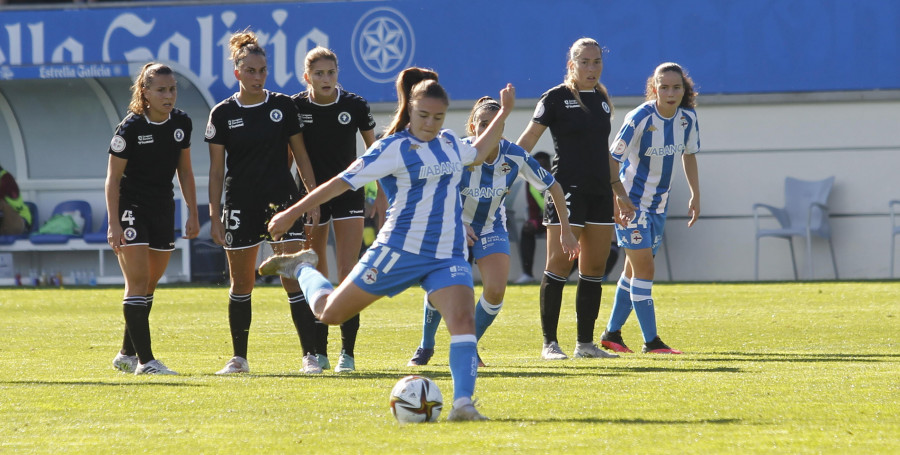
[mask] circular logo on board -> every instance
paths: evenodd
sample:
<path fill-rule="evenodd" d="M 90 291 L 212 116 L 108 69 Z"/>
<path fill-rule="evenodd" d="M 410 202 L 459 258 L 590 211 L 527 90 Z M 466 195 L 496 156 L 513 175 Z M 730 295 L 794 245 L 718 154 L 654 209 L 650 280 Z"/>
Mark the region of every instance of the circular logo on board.
<path fill-rule="evenodd" d="M 347 112 L 341 112 L 338 116 L 338 122 L 343 125 L 347 125 L 351 120 L 351 115 Z"/>
<path fill-rule="evenodd" d="M 215 136 L 216 132 L 216 129 L 212 123 L 211 122 L 206 126 L 205 136 L 207 139 L 211 139 Z"/>
<path fill-rule="evenodd" d="M 398 70 L 408 67 L 412 61 L 415 49 L 415 37 L 410 23 L 402 13 L 394 8 L 384 7 L 379 7 L 370 10 L 359 19 L 353 30 L 351 41 L 351 49 L 354 62 L 361 73 L 368 79 L 377 83 L 393 82 Z"/>
<path fill-rule="evenodd" d="M 122 136 L 116 135 L 111 139 L 110 147 L 113 152 L 118 153 L 122 152 L 126 146 L 126 141 Z"/>
<path fill-rule="evenodd" d="M 181 129 L 176 129 L 174 132 L 174 139 L 178 142 L 184 141 L 183 140 L 185 136 L 184 131 Z"/>
<path fill-rule="evenodd" d="M 273 109 L 270 113 L 270 119 L 275 122 L 280 122 L 283 118 L 283 113 L 278 109 Z"/>
<path fill-rule="evenodd" d="M 127 241 L 131 241 L 135 239 L 137 235 L 136 230 L 132 227 L 130 227 L 125 229 L 123 233 L 125 238 Z"/>

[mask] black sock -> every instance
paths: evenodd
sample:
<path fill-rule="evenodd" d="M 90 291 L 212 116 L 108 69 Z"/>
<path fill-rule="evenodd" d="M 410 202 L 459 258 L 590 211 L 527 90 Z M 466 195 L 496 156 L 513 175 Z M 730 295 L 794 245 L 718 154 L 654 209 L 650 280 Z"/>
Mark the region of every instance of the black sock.
<path fill-rule="evenodd" d="M 327 357 L 327 351 L 328 337 L 329 325 L 321 323 L 320 321 L 316 320 L 315 323 L 315 340 L 316 354 L 322 355 Z"/>
<path fill-rule="evenodd" d="M 299 337 L 304 356 L 309 353 L 316 354 L 316 319 L 308 305 L 304 295 L 300 290 L 296 292 L 290 292 L 287 294 L 291 312 L 291 316 Z"/>
<path fill-rule="evenodd" d="M 540 293 L 540 315 L 543 335 L 545 344 L 554 341 L 558 342 L 557 331 L 561 307 L 563 289 L 566 282 L 566 278 L 557 276 L 545 271 L 541 282 Z"/>
<path fill-rule="evenodd" d="M 233 345 L 234 355 L 238 357 L 247 358 L 249 331 L 252 317 L 251 294 L 241 295 L 236 295 L 230 294 L 228 309 L 229 322 Z"/>
<path fill-rule="evenodd" d="M 357 315 L 346 321 L 341 325 L 342 349 L 345 354 L 354 358 L 354 351 L 357 335 L 360 325 L 360 317 L 358 313 Z"/>
<path fill-rule="evenodd" d="M 531 230 L 527 231 L 523 229 L 521 234 L 519 243 L 520 249 L 520 255 L 523 274 L 524 273 L 532 276 L 533 265 L 533 261 L 536 245 L 535 233 Z"/>
<path fill-rule="evenodd" d="M 151 344 L 151 340 L 148 317 L 148 313 L 145 296 L 130 296 L 123 299 L 123 312 L 128 332 L 133 346 L 141 364 L 145 364 L 150 361 L 154 360 Z"/>
<path fill-rule="evenodd" d="M 576 293 L 577 342 L 587 343 L 593 341 L 595 323 L 599 313 L 602 293 L 602 277 L 596 277 L 579 275 Z"/>
<path fill-rule="evenodd" d="M 122 348 L 120 352 L 121 354 L 129 356 L 135 356 L 137 351 L 133 344 L 131 340 L 130 333 L 126 324 L 124 332 Z M 146 295 L 146 305 L 148 317 L 150 312 L 152 308 L 153 300 L 153 294 Z"/>

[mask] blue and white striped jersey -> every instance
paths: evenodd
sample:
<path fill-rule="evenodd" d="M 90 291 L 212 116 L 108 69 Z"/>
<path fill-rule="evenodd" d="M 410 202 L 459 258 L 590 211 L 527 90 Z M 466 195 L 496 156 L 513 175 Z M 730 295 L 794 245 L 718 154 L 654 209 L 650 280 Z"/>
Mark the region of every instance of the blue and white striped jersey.
<path fill-rule="evenodd" d="M 633 204 L 643 211 L 660 214 L 665 213 L 675 162 L 675 156 L 685 153 L 692 154 L 700 150 L 699 127 L 695 110 L 679 108 L 671 118 L 664 118 L 657 112 L 655 99 L 644 103 L 627 114 L 622 127 L 616 136 L 610 150 L 613 158 L 621 163 L 619 178 L 623 183 Z"/>
<path fill-rule="evenodd" d="M 374 143 L 366 152 L 339 175 L 355 190 L 378 178 L 390 204 L 386 214 L 386 220 L 375 241 L 375 245 L 382 245 L 433 258 L 466 257 L 466 245 L 459 188 L 464 167 L 474 160 L 477 153 L 474 147 L 458 138 L 453 131 L 444 128 L 436 138 L 428 142 L 419 141 L 407 130 L 393 134 Z"/>
<path fill-rule="evenodd" d="M 498 157 L 491 163 L 485 163 L 477 167 L 467 167 L 463 174 L 461 189 L 463 200 L 463 220 L 471 225 L 477 236 L 497 232 L 507 233 L 504 201 L 512 184 L 519 175 L 540 191 L 544 191 L 555 182 L 554 177 L 547 171 L 521 147 L 502 138 L 500 142 Z M 473 136 L 462 140 L 468 143 L 474 141 Z"/>

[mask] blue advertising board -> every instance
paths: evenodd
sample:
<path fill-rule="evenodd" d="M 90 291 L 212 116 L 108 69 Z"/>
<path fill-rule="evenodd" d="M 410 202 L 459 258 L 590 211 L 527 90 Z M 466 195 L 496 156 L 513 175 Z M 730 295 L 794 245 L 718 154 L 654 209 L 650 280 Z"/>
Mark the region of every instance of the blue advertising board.
<path fill-rule="evenodd" d="M 641 96 L 646 78 L 658 63 L 675 60 L 690 70 L 702 93 L 747 93 L 900 89 L 900 3 L 892 0 L 688 0 L 681 1 L 544 0 L 401 0 L 387 1 L 300 3 L 293 2 L 163 5 L 141 3 L 129 8 L 110 7 L 0 11 L 0 79 L 122 76 L 128 72 L 128 62 L 169 61 L 190 72 L 217 101 L 237 91 L 227 44 L 232 32 L 250 27 L 259 35 L 269 57 L 269 89 L 291 94 L 302 90 L 303 55 L 316 44 L 334 49 L 340 58 L 340 81 L 348 90 L 360 93 L 372 102 L 395 100 L 394 78 L 401 69 L 413 65 L 434 68 L 453 99 L 475 99 L 486 94 L 494 95 L 507 81 L 516 84 L 520 97 L 535 97 L 564 79 L 567 46 L 582 36 L 595 37 L 607 50 L 603 79 L 613 96 Z"/>

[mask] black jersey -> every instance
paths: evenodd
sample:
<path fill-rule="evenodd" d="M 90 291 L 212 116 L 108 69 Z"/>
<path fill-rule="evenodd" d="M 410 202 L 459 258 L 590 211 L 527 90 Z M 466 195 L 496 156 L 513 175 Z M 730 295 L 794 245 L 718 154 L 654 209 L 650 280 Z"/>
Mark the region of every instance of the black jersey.
<path fill-rule="evenodd" d="M 314 103 L 310 98 L 309 91 L 305 91 L 293 96 L 304 126 L 304 142 L 311 161 L 317 182 L 323 183 L 343 171 L 357 158 L 356 143 L 356 131 L 369 131 L 375 128 L 375 122 L 366 100 L 355 94 L 339 90 L 337 99 L 333 103 L 325 105 Z"/>
<path fill-rule="evenodd" d="M 111 141 L 108 153 L 119 158 L 128 160 L 120 184 L 120 197 L 138 203 L 158 205 L 167 202 L 171 202 L 173 197 L 173 180 L 183 149 L 189 148 L 192 129 L 192 121 L 186 113 L 178 109 L 173 109 L 168 119 L 161 123 L 150 122 L 145 116 L 131 113 L 116 127 L 115 135 Z"/>
<path fill-rule="evenodd" d="M 608 137 L 611 131 L 611 111 L 608 99 L 600 91 L 582 91 L 579 96 L 590 112 L 585 112 L 569 89 L 563 83 L 543 94 L 537 105 L 532 121 L 550 128 L 556 154 L 553 158 L 551 172 L 564 188 L 569 189 L 576 188 L 580 191 L 593 194 L 599 193 L 608 194 L 611 190 L 610 186 Z"/>
<path fill-rule="evenodd" d="M 290 137 L 303 131 L 296 107 L 289 96 L 279 93 L 267 91 L 265 101 L 256 105 L 246 106 L 240 104 L 236 94 L 217 104 L 211 111 L 205 135 L 206 142 L 224 145 L 226 152 L 225 199 L 227 205 L 240 200 L 242 204 L 257 202 L 261 203 L 279 202 L 297 194 L 297 187 L 289 167 L 288 143 Z"/>

